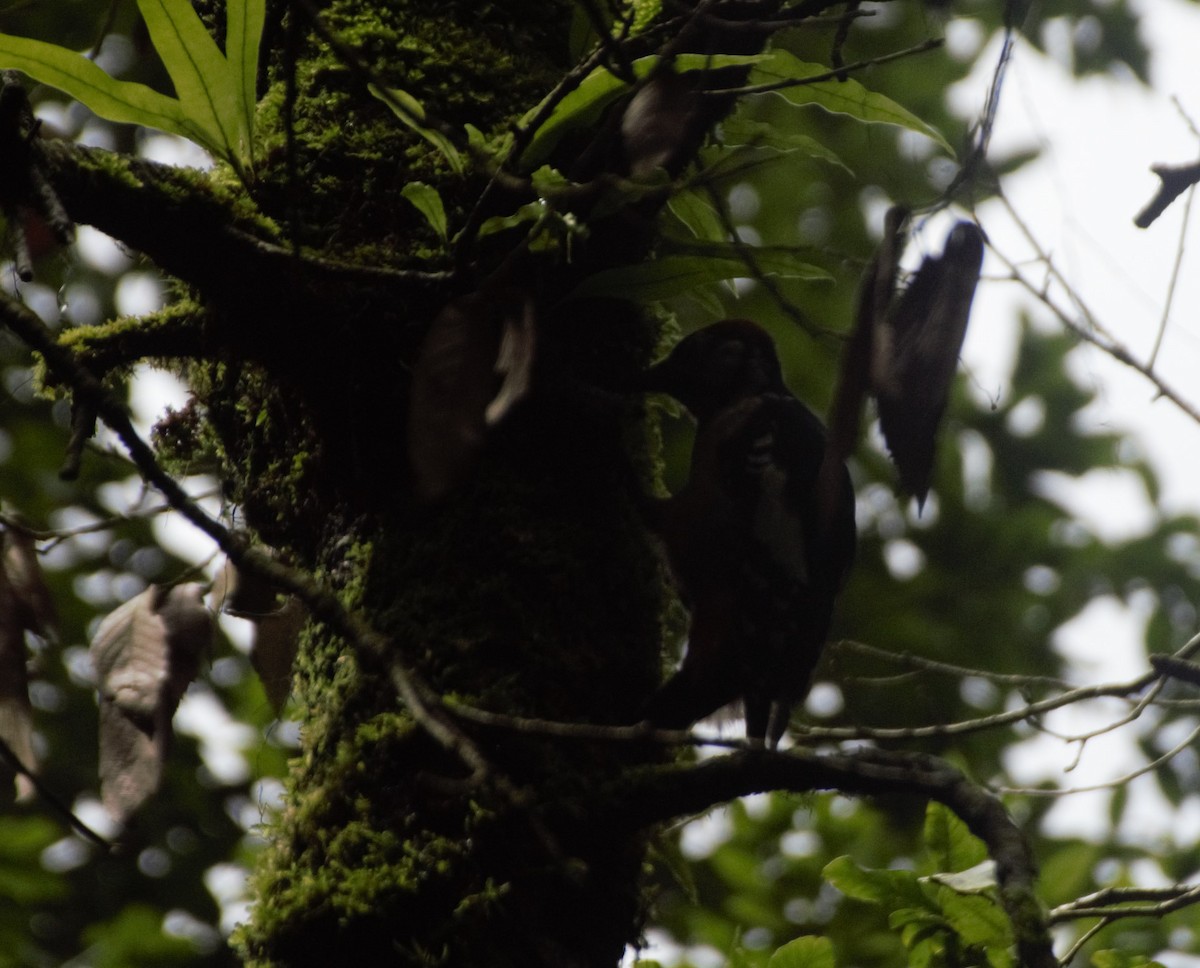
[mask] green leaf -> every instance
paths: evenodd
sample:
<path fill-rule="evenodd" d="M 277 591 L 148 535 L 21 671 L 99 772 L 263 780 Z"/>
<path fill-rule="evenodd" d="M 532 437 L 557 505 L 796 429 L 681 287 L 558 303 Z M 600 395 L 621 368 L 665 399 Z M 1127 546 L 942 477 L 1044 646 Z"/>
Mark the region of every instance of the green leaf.
<path fill-rule="evenodd" d="M 668 202 L 669 209 L 688 229 L 698 240 L 713 242 L 726 242 L 726 231 L 717 212 L 706 196 L 696 191 L 685 191 L 673 195 Z"/>
<path fill-rule="evenodd" d="M 696 288 L 738 278 L 749 278 L 751 272 L 744 261 L 738 258 L 697 255 L 666 256 L 666 257 L 633 265 L 602 271 L 586 279 L 575 290 L 569 298 L 611 297 L 640 302 L 658 301 L 693 292 Z M 806 265 L 791 258 L 765 254 L 759 263 L 764 272 L 791 278 L 811 280 L 828 278 L 828 274 L 818 267 Z"/>
<path fill-rule="evenodd" d="M 226 59 L 233 73 L 235 92 L 244 116 L 245 131 L 250 139 L 246 154 L 248 158 L 253 137 L 260 47 L 265 20 L 266 0 L 227 0 Z"/>
<path fill-rule="evenodd" d="M 795 252 L 787 248 L 776 248 L 767 247 L 752 249 L 753 257 L 759 268 L 767 275 L 773 275 L 786 279 L 797 279 L 809 282 L 819 282 L 828 281 L 834 278 L 823 268 L 800 260 Z"/>
<path fill-rule="evenodd" d="M 1094 953 L 1091 958 L 1091 964 L 1096 968 L 1163 968 L 1161 963 L 1149 959 L 1144 956 L 1121 950 L 1102 950 Z"/>
<path fill-rule="evenodd" d="M 603 67 L 598 67 L 586 76 L 576 88 L 564 96 L 537 129 L 521 157 L 521 166 L 527 169 L 542 163 L 568 130 L 589 125 L 598 120 L 605 108 L 625 91 L 629 85 Z M 680 54 L 673 59 L 673 68 L 680 73 L 702 70 L 713 70 L 738 66 L 750 66 L 766 59 L 770 55 L 724 55 Z M 657 55 L 636 59 L 630 66 L 635 79 L 645 78 L 659 61 Z M 521 125 L 529 125 L 542 109 L 541 103 L 522 118 Z"/>
<path fill-rule="evenodd" d="M 423 182 L 412 182 L 405 185 L 401 192 L 402 196 L 411 202 L 425 218 L 444 243 L 447 239 L 447 219 L 443 203 L 437 190 Z"/>
<path fill-rule="evenodd" d="M 772 92 L 797 105 L 815 104 L 833 113 L 846 115 L 868 124 L 887 124 L 902 127 L 928 137 L 953 157 L 956 153 L 940 132 L 889 98 L 869 90 L 852 78 L 842 81 L 832 78 L 811 83 L 793 83 L 828 74 L 830 69 L 823 65 L 802 61 L 786 51 L 777 49 L 771 52 L 764 61 L 755 65 L 751 70 L 749 84 L 755 86 L 786 84 Z"/>
<path fill-rule="evenodd" d="M 42 851 L 61 837 L 61 829 L 44 817 L 8 817 L 0 818 L 0 896 L 17 905 L 37 904 L 60 898 L 67 893 L 69 886 L 65 879 L 45 869 L 40 861 Z"/>
<path fill-rule="evenodd" d="M 974 836 L 964 822 L 944 805 L 931 801 L 927 807 L 924 828 L 925 845 L 932 855 L 937 870 L 951 872 L 964 871 L 988 859 L 987 849 L 983 842 Z"/>
<path fill-rule="evenodd" d="M 207 147 L 215 147 L 207 132 L 186 115 L 179 101 L 137 83 L 117 81 L 81 54 L 55 45 L 35 40 L 0 34 L 0 68 L 21 71 L 37 82 L 49 85 L 79 101 L 99 116 L 114 122 L 144 125 L 191 139 Z"/>
<path fill-rule="evenodd" d="M 930 909 L 930 901 L 921 890 L 916 876 L 912 871 L 862 869 L 847 856 L 841 856 L 826 865 L 822 873 L 823 878 L 844 894 L 855 899 L 879 904 L 892 909 L 907 907 L 919 909 Z"/>
<path fill-rule="evenodd" d="M 166 935 L 163 930 L 163 913 L 147 904 L 134 902 L 124 907 L 117 915 L 107 922 L 92 922 L 82 934 L 89 946 L 88 963 L 96 968 L 127 968 L 132 965 L 181 966 L 194 961 L 196 952 L 192 943 L 186 939 Z"/>
<path fill-rule="evenodd" d="M 837 166 L 849 173 L 854 174 L 837 154 L 813 137 L 796 132 L 788 132 L 777 125 L 734 115 L 721 124 L 722 140 L 726 145 L 758 147 L 770 149 L 787 154 L 799 153 L 807 155 Z"/>
<path fill-rule="evenodd" d="M 963 895 L 945 888 L 937 892 L 943 915 L 956 933 L 969 945 L 1007 949 L 1013 942 L 1011 926 L 1007 916 L 992 899 L 978 895 Z"/>
<path fill-rule="evenodd" d="M 831 942 L 825 937 L 812 935 L 796 938 L 776 950 L 771 956 L 768 962 L 768 968 L 836 968 L 836 959 Z"/>
<path fill-rule="evenodd" d="M 446 136 L 436 129 L 426 126 L 427 115 L 423 106 L 415 97 L 398 88 L 382 88 L 372 83 L 367 85 L 370 93 L 385 104 L 401 122 L 423 137 L 441 153 L 456 174 L 462 174 L 465 170 L 465 162 L 455 146 Z"/>
<path fill-rule="evenodd" d="M 236 90 L 233 70 L 202 23 L 188 0 L 137 0 L 152 41 L 169 74 L 185 116 L 207 134 L 209 146 L 216 145 L 219 153 L 234 163 L 249 158 L 249 136 L 245 115 Z"/>
<path fill-rule="evenodd" d="M 506 216 L 493 216 L 486 219 L 480 227 L 478 233 L 478 238 L 483 238 L 489 235 L 522 225 L 535 223 L 546 216 L 548 209 L 544 202 L 538 201 L 523 204 L 514 212 Z"/>

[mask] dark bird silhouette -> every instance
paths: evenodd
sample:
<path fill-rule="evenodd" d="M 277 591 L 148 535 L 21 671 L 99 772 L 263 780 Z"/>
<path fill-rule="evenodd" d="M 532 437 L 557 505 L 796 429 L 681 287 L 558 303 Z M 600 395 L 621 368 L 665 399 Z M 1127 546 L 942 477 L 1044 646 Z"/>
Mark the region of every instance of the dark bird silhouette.
<path fill-rule="evenodd" d="M 826 450 L 824 429 L 819 419 L 786 388 L 772 337 L 757 324 L 744 320 L 726 320 L 690 335 L 645 375 L 645 390 L 667 393 L 683 404 L 698 422 L 688 481 L 675 496 L 654 503 L 651 523 L 664 544 L 671 569 L 691 616 L 687 652 L 680 668 L 650 700 L 645 718 L 658 728 L 681 729 L 740 698 L 744 704 L 747 737 L 775 746 L 787 727 L 791 708 L 804 694 L 827 637 L 834 604 L 853 559 L 856 539 L 853 489 L 844 465 L 836 466 L 838 485 L 825 498 L 817 485 Z"/>

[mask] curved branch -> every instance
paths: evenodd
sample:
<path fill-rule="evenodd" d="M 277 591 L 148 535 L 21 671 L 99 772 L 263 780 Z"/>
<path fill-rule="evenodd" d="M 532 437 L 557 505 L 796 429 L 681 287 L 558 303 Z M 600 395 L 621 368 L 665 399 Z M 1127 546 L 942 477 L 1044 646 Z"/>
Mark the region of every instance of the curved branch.
<path fill-rule="evenodd" d="M 1012 924 L 1021 964 L 1027 968 L 1058 968 L 1044 914 L 1035 893 L 1036 863 L 1027 840 L 998 799 L 945 761 L 925 754 L 871 750 L 850 754 L 821 755 L 806 750 L 772 753 L 757 751 L 731 754 L 698 764 L 656 767 L 630 777 L 612 795 L 613 814 L 600 820 L 634 829 L 697 813 L 740 796 L 770 791 L 808 792 L 834 790 L 855 795 L 899 794 L 938 801 L 958 815 L 985 844 L 996 865 L 1001 902 Z"/>

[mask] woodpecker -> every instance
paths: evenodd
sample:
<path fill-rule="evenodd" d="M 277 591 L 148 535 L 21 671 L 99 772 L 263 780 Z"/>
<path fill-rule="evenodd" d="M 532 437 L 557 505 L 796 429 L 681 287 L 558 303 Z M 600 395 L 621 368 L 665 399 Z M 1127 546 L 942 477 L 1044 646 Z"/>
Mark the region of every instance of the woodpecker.
<path fill-rule="evenodd" d="M 644 718 L 657 728 L 682 729 L 741 698 L 748 738 L 775 747 L 787 726 L 792 705 L 806 694 L 810 678 L 826 640 L 834 605 L 855 555 L 854 493 L 844 465 L 837 461 L 834 488 L 817 487 L 826 453 L 824 425 L 786 386 L 773 340 L 763 328 L 748 320 L 725 320 L 689 335 L 645 375 L 644 390 L 670 394 L 690 412 L 697 424 L 688 481 L 673 497 L 654 501 L 649 522 L 662 541 L 674 579 L 690 615 L 687 651 L 679 670 L 651 697 Z"/>

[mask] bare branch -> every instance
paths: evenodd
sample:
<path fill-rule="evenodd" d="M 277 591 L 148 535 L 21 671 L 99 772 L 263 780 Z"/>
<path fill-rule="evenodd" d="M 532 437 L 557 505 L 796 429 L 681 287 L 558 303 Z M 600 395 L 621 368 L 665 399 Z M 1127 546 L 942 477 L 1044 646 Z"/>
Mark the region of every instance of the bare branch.
<path fill-rule="evenodd" d="M 1176 167 L 1165 165 L 1153 165 L 1150 170 L 1159 177 L 1161 184 L 1155 196 L 1134 219 L 1135 225 L 1143 229 L 1149 227 L 1179 195 L 1200 182 L 1200 161 L 1189 165 Z"/>
<path fill-rule="evenodd" d="M 965 734 L 990 729 L 1020 721 L 1033 719 L 1049 711 L 1083 701 L 1101 698 L 1127 699 L 1140 694 L 1160 679 L 1159 671 L 1151 670 L 1136 678 L 1122 683 L 1110 683 L 1069 689 L 1059 695 L 1036 701 L 1014 709 L 988 716 L 942 724 L 897 728 L 861 726 L 849 727 L 810 727 L 804 730 L 805 738 L 816 741 L 865 739 L 896 740 Z M 1200 634 L 1197 634 L 1173 654 L 1175 660 L 1185 660 L 1200 650 Z M 958 668 L 909 656 L 901 659 L 923 668 L 954 669 Z M 974 670 L 965 670 L 972 675 L 982 674 Z M 863 649 L 869 648 L 856 643 L 856 647 Z M 1144 708 L 1144 703 L 1138 702 L 1136 706 Z M 1076 741 L 1088 738 L 1082 735 Z"/>
<path fill-rule="evenodd" d="M 1061 905 L 1051 910 L 1048 921 L 1052 925 L 1081 918 L 1100 917 L 1107 923 L 1121 918 L 1138 917 L 1160 918 L 1168 914 L 1200 902 L 1200 885 L 1190 884 L 1178 884 L 1171 886 L 1159 888 L 1117 887 L 1108 888 Z M 1139 905 L 1134 902 L 1157 902 Z"/>
<path fill-rule="evenodd" d="M 1101 783 L 1084 786 L 1052 789 L 1040 788 L 994 786 L 990 788 L 998 794 L 1011 795 L 1021 795 L 1044 798 L 1059 798 L 1081 793 L 1102 791 L 1123 787 L 1134 779 L 1153 772 L 1168 762 L 1185 749 L 1189 748 L 1200 736 L 1200 724 L 1179 743 L 1163 754 L 1142 767 L 1108 781 Z"/>
<path fill-rule="evenodd" d="M 1132 352 L 1100 325 L 1086 305 L 1057 269 L 1049 255 L 1038 244 L 1031 231 L 1001 191 L 998 196 L 1017 225 L 1035 251 L 1040 264 L 1044 265 L 1051 279 L 1062 286 L 1082 320 L 1052 297 L 1045 286 L 1029 278 L 1016 263 L 993 246 L 992 250 L 1010 271 L 1010 278 L 1022 286 L 1057 317 L 1062 324 L 1076 335 L 1140 374 L 1154 386 L 1158 395 L 1169 400 L 1195 422 L 1200 423 L 1200 409 L 1159 376 L 1151 366 L 1136 359 Z"/>
<path fill-rule="evenodd" d="M 1185 242 L 1190 221 L 1192 206 L 1195 194 L 1195 184 L 1187 192 L 1177 246 L 1158 331 L 1147 362 L 1148 367 L 1153 368 L 1157 359 L 1167 327 L 1186 246 Z"/>
<path fill-rule="evenodd" d="M 170 504 L 160 504 L 142 510 L 121 515 L 116 515 L 71 528 L 40 530 L 30 527 L 17 516 L 0 512 L 0 528 L 10 530 L 27 536 L 35 541 L 46 543 L 43 553 L 63 542 L 77 536 L 110 530 L 122 524 L 151 517 L 174 510 Z M 190 496 L 191 500 L 198 502 L 210 498 L 220 496 L 220 490 L 213 490 Z"/>
<path fill-rule="evenodd" d="M 1149 661 L 1154 669 L 1162 675 L 1167 676 L 1196 685 L 1200 685 L 1200 664 L 1184 660 L 1175 656 L 1157 654 L 1149 656 Z"/>
<path fill-rule="evenodd" d="M 703 92 L 708 95 L 734 95 L 738 96 L 764 93 L 831 81 L 841 80 L 852 72 L 857 72 L 870 67 L 910 57 L 941 48 L 944 44 L 944 38 L 931 38 L 917 45 L 874 58 L 870 58 L 845 65 L 839 68 L 801 79 L 793 79 L 758 85 L 747 85 L 739 88 L 719 89 Z"/>
<path fill-rule="evenodd" d="M 626 778 L 611 800 L 614 814 L 598 820 L 628 827 L 642 827 L 675 817 L 690 815 L 741 796 L 775 790 L 806 792 L 835 790 L 852 795 L 896 794 L 934 800 L 954 811 L 985 844 L 996 865 L 1001 903 L 1012 923 L 1023 968 L 1058 968 L 1046 922 L 1035 893 L 1035 861 L 1026 839 L 997 798 L 944 761 L 922 754 L 865 750 L 855 755 L 819 754 L 803 749 L 785 753 L 749 752 L 714 758 L 699 764 L 661 767 Z"/>

